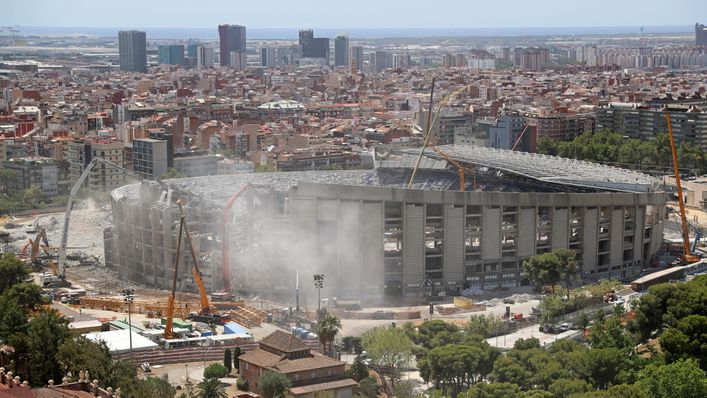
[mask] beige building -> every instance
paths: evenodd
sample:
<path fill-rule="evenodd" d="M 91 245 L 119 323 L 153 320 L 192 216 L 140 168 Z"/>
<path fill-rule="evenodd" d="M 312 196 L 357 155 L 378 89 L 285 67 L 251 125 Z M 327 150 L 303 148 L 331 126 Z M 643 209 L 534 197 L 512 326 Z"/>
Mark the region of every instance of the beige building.
<path fill-rule="evenodd" d="M 100 139 L 77 140 L 69 142 L 67 150 L 67 159 L 69 162 L 69 171 L 71 180 L 76 181 L 81 175 L 86 167 L 94 157 L 101 157 L 121 167 L 125 167 L 124 156 L 124 147 L 122 142 L 115 140 L 101 138 Z M 95 166 L 88 178 L 87 186 L 91 189 L 106 191 L 122 186 L 125 182 L 125 172 L 116 168 L 102 163 Z"/>

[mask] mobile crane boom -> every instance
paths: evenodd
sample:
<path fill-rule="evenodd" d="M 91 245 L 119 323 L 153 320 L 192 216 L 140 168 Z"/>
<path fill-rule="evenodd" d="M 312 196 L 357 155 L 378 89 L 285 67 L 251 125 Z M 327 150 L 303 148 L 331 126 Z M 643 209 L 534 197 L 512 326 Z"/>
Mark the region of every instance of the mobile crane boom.
<path fill-rule="evenodd" d="M 63 279 L 65 278 L 65 271 L 66 255 L 70 222 L 71 213 L 78 191 L 97 164 L 102 163 L 116 168 L 130 175 L 139 177 L 137 174 L 125 168 L 107 160 L 99 157 L 94 157 L 86 167 L 70 191 L 65 214 L 61 241 L 59 249 L 58 264 L 59 277 Z"/>
<path fill-rule="evenodd" d="M 177 240 L 177 244 L 175 264 L 173 274 L 173 280 L 171 294 L 168 300 L 165 329 L 163 334 L 165 339 L 172 339 L 176 338 L 173 328 L 173 322 L 176 300 L 176 289 L 178 276 L 178 272 L 181 249 L 181 245 L 183 233 L 183 229 L 185 225 L 185 217 L 180 213 L 180 219 L 179 230 Z M 181 203 L 178 199 L 177 204 L 181 207 Z"/>
<path fill-rule="evenodd" d="M 681 182 L 679 174 L 679 169 L 677 160 L 677 156 L 671 124 L 670 114 L 666 111 L 666 118 L 668 127 L 669 137 L 673 163 L 674 172 L 678 193 L 678 198 L 681 220 L 683 244 L 683 251 L 682 262 L 686 264 L 693 263 L 699 261 L 699 258 L 693 255 L 691 251 L 689 237 L 689 228 L 686 216 L 685 207 L 683 200 L 683 194 Z"/>

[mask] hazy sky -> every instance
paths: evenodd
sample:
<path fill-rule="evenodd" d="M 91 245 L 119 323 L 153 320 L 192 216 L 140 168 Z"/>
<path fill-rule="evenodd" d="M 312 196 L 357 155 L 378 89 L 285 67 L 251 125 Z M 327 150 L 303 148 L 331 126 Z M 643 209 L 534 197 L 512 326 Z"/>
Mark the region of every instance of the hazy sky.
<path fill-rule="evenodd" d="M 707 23 L 707 0 L 438 0 L 287 0 L 65 0 L 0 0 L 0 25 L 82 27 L 184 27 L 203 28 L 225 23 L 241 24 L 248 27 L 271 28 L 323 27 L 328 28 L 455 28 L 528 27 L 609 26 L 692 25 L 696 22 Z"/>

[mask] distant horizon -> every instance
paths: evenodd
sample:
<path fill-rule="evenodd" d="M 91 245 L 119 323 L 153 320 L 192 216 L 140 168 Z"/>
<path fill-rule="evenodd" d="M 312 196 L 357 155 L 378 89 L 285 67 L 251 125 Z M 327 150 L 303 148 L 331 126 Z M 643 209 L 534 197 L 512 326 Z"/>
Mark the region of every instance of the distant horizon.
<path fill-rule="evenodd" d="M 647 25 L 601 26 L 507 26 L 491 27 L 415 28 L 393 27 L 389 28 L 321 27 L 289 27 L 285 28 L 267 27 L 250 27 L 246 25 L 249 40 L 259 40 L 296 39 L 298 31 L 302 29 L 313 29 L 316 36 L 333 37 L 339 34 L 348 34 L 351 38 L 369 39 L 428 37 L 506 37 L 559 35 L 563 36 L 582 35 L 639 35 L 641 26 L 644 30 L 644 35 L 659 34 L 685 34 L 694 32 L 694 25 Z M 217 25 L 210 27 L 138 27 L 134 26 L 120 27 L 76 26 L 32 26 L 14 25 L 19 31 L 19 36 L 62 36 L 83 35 L 101 37 L 116 37 L 119 30 L 138 30 L 147 31 L 148 39 L 159 40 L 198 39 L 211 39 L 218 38 Z"/>

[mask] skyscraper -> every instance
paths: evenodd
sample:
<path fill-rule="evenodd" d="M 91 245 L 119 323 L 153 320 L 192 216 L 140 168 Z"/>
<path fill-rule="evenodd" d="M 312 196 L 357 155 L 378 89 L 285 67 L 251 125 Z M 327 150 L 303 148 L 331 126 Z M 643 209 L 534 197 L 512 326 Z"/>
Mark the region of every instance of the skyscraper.
<path fill-rule="evenodd" d="M 314 36 L 313 29 L 307 30 L 299 30 L 299 44 L 302 48 L 302 57 L 312 57 L 311 52 L 311 47 Z"/>
<path fill-rule="evenodd" d="M 184 65 L 185 51 L 184 45 L 158 45 L 158 64 L 179 65 Z"/>
<path fill-rule="evenodd" d="M 129 71 L 147 73 L 146 44 L 146 33 L 142 31 L 132 30 L 130 31 L 119 31 L 119 61 L 120 69 L 124 71 Z"/>
<path fill-rule="evenodd" d="M 342 35 L 335 37 L 335 66 L 343 66 L 350 67 L 351 63 L 351 52 L 349 42 L 349 37 Z"/>
<path fill-rule="evenodd" d="M 330 55 L 330 45 L 329 38 L 313 38 L 311 44 L 309 57 L 316 58 L 321 58 L 325 59 L 326 64 L 328 64 Z"/>
<path fill-rule="evenodd" d="M 703 24 L 696 23 L 695 26 L 695 33 L 696 45 L 699 46 L 707 46 L 707 27 Z"/>
<path fill-rule="evenodd" d="M 219 33 L 220 49 L 220 66 L 230 66 L 231 52 L 246 53 L 246 30 L 245 26 L 237 25 L 219 25 L 218 29 Z"/>
<path fill-rule="evenodd" d="M 198 68 L 209 68 L 213 66 L 213 62 L 214 54 L 213 48 L 202 45 L 198 45 L 196 48 L 197 57 L 196 64 Z"/>
<path fill-rule="evenodd" d="M 390 67 L 389 63 L 388 62 L 389 55 L 387 52 L 383 51 L 376 51 L 375 54 L 375 60 L 376 72 L 380 72 Z"/>
<path fill-rule="evenodd" d="M 357 71 L 363 72 L 364 58 L 364 56 L 363 47 L 359 46 L 354 46 L 356 47 L 352 47 L 351 52 L 352 59 L 351 61 L 355 66 Z"/>

